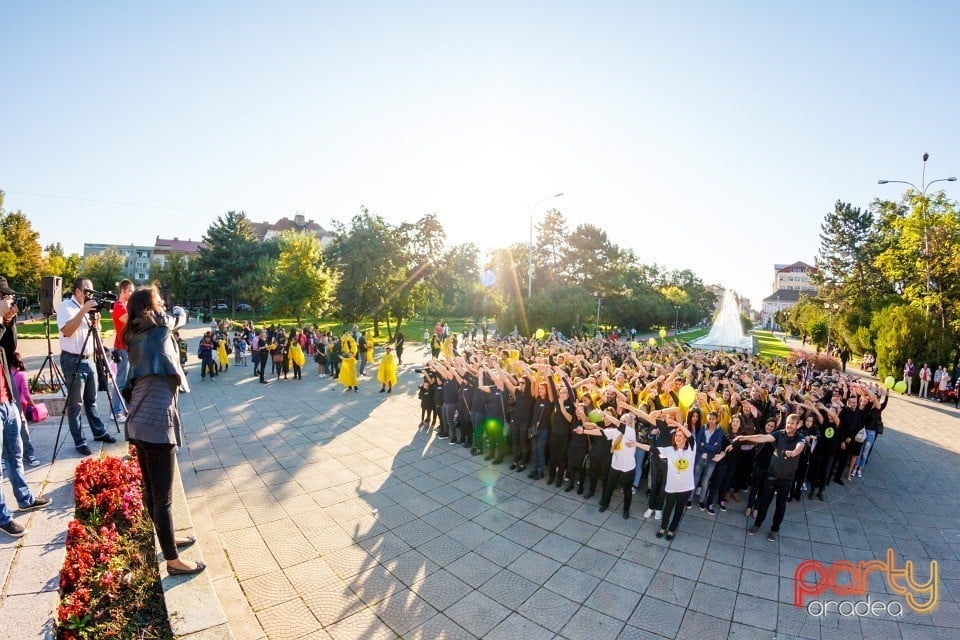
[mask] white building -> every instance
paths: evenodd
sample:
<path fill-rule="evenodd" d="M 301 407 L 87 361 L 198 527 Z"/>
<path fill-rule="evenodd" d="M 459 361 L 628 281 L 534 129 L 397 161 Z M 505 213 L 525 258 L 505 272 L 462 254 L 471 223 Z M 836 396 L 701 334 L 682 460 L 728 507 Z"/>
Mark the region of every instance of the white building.
<path fill-rule="evenodd" d="M 811 276 L 817 272 L 817 268 L 801 261 L 790 264 L 778 264 L 774 265 L 773 293 L 764 299 L 760 317 L 760 327 L 767 329 L 780 329 L 774 319 L 775 313 L 790 309 L 798 303 L 801 295 L 809 297 L 815 296 L 817 292 L 817 287 L 811 280 Z"/>

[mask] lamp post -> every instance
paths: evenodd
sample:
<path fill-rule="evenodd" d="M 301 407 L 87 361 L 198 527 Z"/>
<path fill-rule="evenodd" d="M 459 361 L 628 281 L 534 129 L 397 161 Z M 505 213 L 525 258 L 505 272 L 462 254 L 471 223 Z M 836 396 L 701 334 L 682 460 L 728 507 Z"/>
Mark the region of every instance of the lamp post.
<path fill-rule="evenodd" d="M 594 296 L 597 300 L 596 330 L 595 334 L 599 335 L 600 331 L 600 314 L 601 304 L 603 299 L 603 295 L 599 292 L 594 292 Z"/>
<path fill-rule="evenodd" d="M 528 301 L 532 295 L 533 264 L 534 230 L 534 223 L 533 210 L 539 205 L 555 198 L 561 197 L 565 194 L 562 191 L 541 200 L 529 207 L 529 216 L 530 222 L 529 233 L 528 256 Z"/>
<path fill-rule="evenodd" d="M 679 319 L 679 314 L 680 306 L 675 304 L 674 307 L 676 312 L 675 321 L 675 339 L 678 335 Z"/>
<path fill-rule="evenodd" d="M 957 177 L 953 176 L 944 178 L 936 179 L 929 182 L 925 182 L 925 175 L 926 163 L 929 157 L 928 153 L 922 154 L 922 162 L 921 185 L 919 188 L 914 184 L 908 181 L 900 180 L 890 180 L 882 179 L 878 180 L 878 184 L 882 185 L 894 183 L 895 184 L 904 184 L 910 186 L 914 191 L 918 193 L 921 199 L 923 208 L 922 213 L 924 244 L 925 289 L 928 296 L 930 291 L 929 260 L 929 241 L 926 220 L 927 198 L 926 193 L 928 188 L 933 184 L 946 181 L 952 182 L 957 181 Z"/>
<path fill-rule="evenodd" d="M 826 347 L 826 351 L 829 356 L 830 350 L 831 334 L 833 317 L 835 312 L 839 307 L 839 303 L 828 303 L 823 304 L 828 313 L 828 338 Z"/>

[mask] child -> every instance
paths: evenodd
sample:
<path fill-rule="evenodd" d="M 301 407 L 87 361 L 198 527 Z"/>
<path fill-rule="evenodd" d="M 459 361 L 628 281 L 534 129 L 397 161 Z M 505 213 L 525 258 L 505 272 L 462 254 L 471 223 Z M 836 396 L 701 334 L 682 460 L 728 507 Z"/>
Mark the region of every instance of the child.
<path fill-rule="evenodd" d="M 25 416 L 27 407 L 35 404 L 30 393 L 25 371 L 26 367 L 18 352 L 14 352 L 11 366 L 11 379 L 19 397 L 21 413 L 21 425 L 20 432 L 22 443 L 22 449 L 23 461 L 31 467 L 36 467 L 41 464 L 35 453 L 35 449 L 31 439 L 28 423 Z"/>
<path fill-rule="evenodd" d="M 247 342 L 240 334 L 234 333 L 233 343 L 234 343 L 235 364 L 238 366 L 247 366 Z"/>
<path fill-rule="evenodd" d="M 382 384 L 380 393 L 384 392 L 386 387 L 387 393 L 392 393 L 392 388 L 397 382 L 397 370 L 396 361 L 390 346 L 387 346 L 385 353 L 381 359 L 378 367 L 377 378 Z"/>
<path fill-rule="evenodd" d="M 201 360 L 201 379 L 205 379 L 207 372 L 209 371 L 211 380 L 215 378 L 217 374 L 216 365 L 214 361 L 214 346 L 212 338 L 212 332 L 208 331 L 204 335 L 198 347 L 197 357 Z"/>
<path fill-rule="evenodd" d="M 302 380 L 302 368 L 305 363 L 305 357 L 300 342 L 298 330 L 295 330 L 290 340 L 287 356 L 290 364 L 292 365 L 294 378 L 296 380 Z"/>

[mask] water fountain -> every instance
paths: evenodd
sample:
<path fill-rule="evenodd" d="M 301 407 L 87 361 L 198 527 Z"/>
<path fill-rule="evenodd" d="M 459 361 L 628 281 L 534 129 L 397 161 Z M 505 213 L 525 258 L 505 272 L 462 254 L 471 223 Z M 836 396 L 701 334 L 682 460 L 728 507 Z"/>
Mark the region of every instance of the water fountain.
<path fill-rule="evenodd" d="M 749 336 L 745 336 L 740 319 L 739 305 L 732 291 L 728 289 L 724 291 L 720 312 L 707 335 L 690 342 L 690 346 L 698 349 L 713 350 L 746 350 L 753 353 L 753 339 Z"/>

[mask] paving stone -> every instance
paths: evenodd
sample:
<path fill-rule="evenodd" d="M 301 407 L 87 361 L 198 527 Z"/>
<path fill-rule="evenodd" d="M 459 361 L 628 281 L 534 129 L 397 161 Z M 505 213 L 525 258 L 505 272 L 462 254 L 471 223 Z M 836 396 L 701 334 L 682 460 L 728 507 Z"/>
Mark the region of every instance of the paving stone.
<path fill-rule="evenodd" d="M 745 568 L 741 573 L 741 578 L 738 590 L 743 594 L 749 595 L 771 600 L 777 599 L 779 586 L 779 577 L 754 571 Z"/>
<path fill-rule="evenodd" d="M 428 575 L 420 581 L 414 584 L 410 589 L 438 610 L 443 612 L 467 595 L 472 589 L 471 587 L 446 570 L 441 569 Z"/>
<path fill-rule="evenodd" d="M 656 573 L 653 569 L 621 559 L 610 570 L 605 577 L 605 581 L 615 584 L 630 590 L 638 594 L 645 592 Z"/>
<path fill-rule="evenodd" d="M 718 587 L 701 582 L 696 585 L 688 609 L 726 620 L 731 620 L 736 602 L 737 591 Z"/>
<path fill-rule="evenodd" d="M 685 614 L 677 635 L 678 640 L 708 640 L 712 639 L 725 640 L 729 637 L 730 620 L 718 618 L 689 609 Z"/>
<path fill-rule="evenodd" d="M 474 640 L 475 637 L 441 613 L 432 617 L 425 623 L 405 635 L 412 640 Z"/>
<path fill-rule="evenodd" d="M 332 638 L 340 640 L 391 640 L 397 637 L 371 610 L 362 610 L 334 624 L 326 629 Z"/>
<path fill-rule="evenodd" d="M 820 624 L 818 619 L 808 613 L 805 609 L 795 607 L 791 604 L 778 603 L 777 630 L 781 632 L 786 632 L 798 637 L 819 640 L 820 636 Z M 872 635 L 867 637 L 896 638 L 895 631 L 893 635 Z"/>
<path fill-rule="evenodd" d="M 615 640 L 625 625 L 622 621 L 589 608 L 581 607 L 561 630 L 561 635 L 572 640 L 578 640 L 582 638 L 595 638 L 599 640 Z"/>
<path fill-rule="evenodd" d="M 514 640 L 521 638 L 524 640 L 547 640 L 554 637 L 553 632 L 523 617 L 518 613 L 515 612 L 510 615 L 485 636 L 485 640 Z"/>
<path fill-rule="evenodd" d="M 391 595 L 373 606 L 374 611 L 379 619 L 383 621 L 393 632 L 402 637 L 413 629 L 422 625 L 437 613 L 436 610 L 410 590 L 406 589 Z"/>
<path fill-rule="evenodd" d="M 269 637 L 284 638 L 297 638 L 317 630 L 321 628 L 320 624 L 308 609 L 297 599 L 288 601 L 257 613 L 257 617 L 264 630 Z"/>
<path fill-rule="evenodd" d="M 619 557 L 626 552 L 632 540 L 630 537 L 604 529 L 600 529 L 586 544 L 590 547 L 603 551 L 613 556 Z"/>
<path fill-rule="evenodd" d="M 670 548 L 660 566 L 660 571 L 686 578 L 695 581 L 698 577 L 702 568 L 703 558 L 674 550 Z"/>
<path fill-rule="evenodd" d="M 566 565 L 585 572 L 598 578 L 604 578 L 609 571 L 618 560 L 615 556 L 609 554 L 597 549 L 585 546 L 579 549 L 566 563 Z"/>
<path fill-rule="evenodd" d="M 507 539 L 502 536 L 493 536 L 478 546 L 475 551 L 492 562 L 502 567 L 508 567 L 521 555 L 526 551 L 526 548 Z"/>
<path fill-rule="evenodd" d="M 777 617 L 778 606 L 777 602 L 755 596 L 739 593 L 737 599 L 733 618 L 735 622 L 764 629 L 775 630 Z"/>
<path fill-rule="evenodd" d="M 447 570 L 471 586 L 477 588 L 488 580 L 494 575 L 502 569 L 499 566 L 476 553 L 471 552 L 448 565 Z M 469 627 L 468 630 L 473 631 Z"/>
<path fill-rule="evenodd" d="M 585 602 L 585 606 L 618 620 L 625 621 L 629 619 L 639 599 L 640 595 L 620 585 L 610 582 L 602 581 Z"/>
<path fill-rule="evenodd" d="M 578 609 L 578 604 L 547 589 L 541 587 L 529 599 L 518 608 L 517 612 L 526 618 L 556 633 L 557 634 Z"/>
<path fill-rule="evenodd" d="M 686 608 L 692 595 L 696 582 L 691 580 L 665 573 L 661 571 L 656 574 L 647 589 L 645 595 Z"/>
<path fill-rule="evenodd" d="M 478 589 L 482 593 L 513 610 L 528 599 L 541 586 L 509 571 L 500 571 L 494 575 Z"/>
<path fill-rule="evenodd" d="M 543 585 L 549 589 L 579 603 L 584 603 L 601 580 L 586 573 L 567 566 L 563 566 Z"/>
<path fill-rule="evenodd" d="M 685 613 L 684 607 L 657 599 L 649 596 L 644 596 L 637 605 L 633 613 L 628 621 L 629 625 L 670 638 L 675 637 L 678 632 Z"/>
<path fill-rule="evenodd" d="M 241 582 L 241 586 L 251 606 L 255 612 L 295 599 L 300 600 L 296 590 L 286 577 L 280 570 Z"/>
<path fill-rule="evenodd" d="M 511 611 L 478 591 L 473 591 L 445 610 L 447 614 L 466 630 L 479 637 L 483 637 L 503 620 L 509 616 Z"/>
<path fill-rule="evenodd" d="M 510 566 L 510 570 L 527 579 L 541 585 L 551 578 L 562 565 L 558 562 L 552 559 L 530 550 L 528 550 L 516 559 Z"/>
<path fill-rule="evenodd" d="M 534 551 L 551 558 L 559 562 L 566 562 L 575 553 L 581 548 L 581 543 L 570 540 L 554 533 L 548 533 L 542 540 L 532 547 Z"/>
<path fill-rule="evenodd" d="M 705 559 L 714 561 L 739 567 L 743 565 L 744 550 L 743 546 L 717 540 L 712 540 L 706 553 Z"/>

